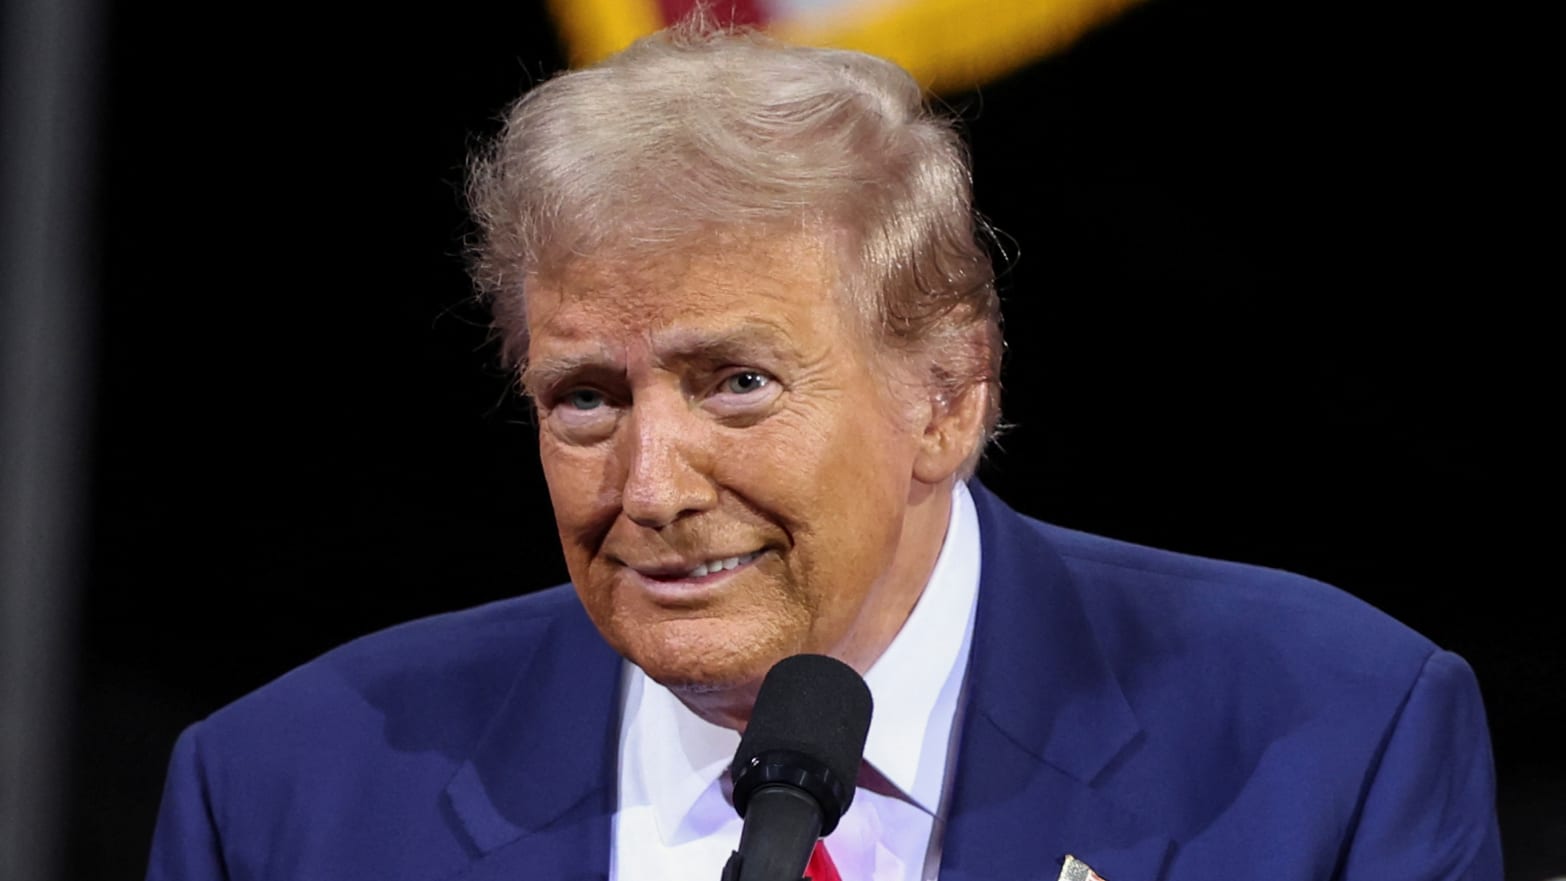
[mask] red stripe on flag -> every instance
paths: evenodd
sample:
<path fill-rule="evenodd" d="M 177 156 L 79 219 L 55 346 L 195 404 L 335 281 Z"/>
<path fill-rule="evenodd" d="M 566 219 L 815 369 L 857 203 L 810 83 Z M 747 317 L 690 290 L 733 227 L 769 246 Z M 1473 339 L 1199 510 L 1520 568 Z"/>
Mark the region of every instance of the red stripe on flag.
<path fill-rule="evenodd" d="M 712 13 L 720 22 L 744 25 L 764 25 L 768 16 L 762 6 L 764 0 L 705 0 Z M 664 23 L 671 24 L 683 18 L 696 8 L 702 0 L 658 0 Z"/>

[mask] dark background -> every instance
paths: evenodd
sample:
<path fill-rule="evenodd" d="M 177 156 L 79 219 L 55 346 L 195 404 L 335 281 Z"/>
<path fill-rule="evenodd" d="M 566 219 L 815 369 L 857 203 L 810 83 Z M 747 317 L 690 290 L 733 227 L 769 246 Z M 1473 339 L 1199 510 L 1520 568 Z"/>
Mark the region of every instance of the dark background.
<path fill-rule="evenodd" d="M 1341 585 L 1464 655 L 1478 672 L 1493 726 L 1510 878 L 1531 881 L 1566 871 L 1566 811 L 1559 619 L 1535 610 L 1534 586 L 1546 587 L 1521 515 L 1538 469 L 1522 457 L 1527 371 L 1513 356 L 1518 332 L 1536 320 L 1505 295 L 1519 284 L 1507 256 L 1512 124 L 1491 61 L 1506 53 L 1493 29 L 1443 10 L 1236 0 L 1152 0 L 1065 53 L 976 92 L 945 96 L 972 141 L 979 203 L 1018 255 L 1002 280 L 1010 349 L 1004 402 L 1011 430 L 981 474 L 1013 506 L 1063 524 L 1169 548 L 1289 568 Z M 169 750 L 181 727 L 335 644 L 395 622 L 525 591 L 564 580 L 525 408 L 511 396 L 462 271 L 460 182 L 465 153 L 512 97 L 562 64 L 553 29 L 535 4 L 452 1 L 399 13 L 386 4 L 296 6 L 112 3 L 105 37 L 96 232 L 101 290 L 90 537 L 73 729 L 67 878 L 140 877 Z"/>

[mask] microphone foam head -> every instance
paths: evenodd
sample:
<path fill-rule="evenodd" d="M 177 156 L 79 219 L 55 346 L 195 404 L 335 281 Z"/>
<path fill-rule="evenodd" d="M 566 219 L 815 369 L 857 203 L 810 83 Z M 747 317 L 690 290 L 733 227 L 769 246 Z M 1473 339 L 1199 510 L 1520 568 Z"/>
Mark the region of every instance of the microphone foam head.
<path fill-rule="evenodd" d="M 822 835 L 828 834 L 851 803 L 872 713 L 872 697 L 866 684 L 855 670 L 834 658 L 820 655 L 795 655 L 778 662 L 765 677 L 731 768 L 735 807 L 743 817 L 750 794 L 765 784 L 787 784 L 808 790 L 822 805 Z"/>

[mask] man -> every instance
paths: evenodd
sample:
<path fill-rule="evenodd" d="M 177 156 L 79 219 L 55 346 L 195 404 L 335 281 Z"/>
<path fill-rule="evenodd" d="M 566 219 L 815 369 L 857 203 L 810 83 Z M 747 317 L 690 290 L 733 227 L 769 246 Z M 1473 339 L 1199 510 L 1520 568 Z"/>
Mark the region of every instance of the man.
<path fill-rule="evenodd" d="M 858 54 L 792 47 L 695 23 L 645 40 L 597 67 L 556 78 L 527 94 L 474 172 L 471 197 L 482 234 L 475 265 L 505 347 L 538 411 L 540 451 L 572 586 L 383 631 L 332 652 L 191 727 L 177 744 L 149 873 L 151 879 L 716 879 L 740 834 L 723 775 L 764 673 L 783 656 L 830 653 L 865 673 L 877 705 L 855 803 L 825 846 L 843 879 L 1177 879 L 1499 879 L 1489 743 L 1474 677 L 1462 661 L 1343 593 L 1296 576 L 1125 545 L 1024 519 L 968 478 L 998 415 L 999 314 L 990 265 L 977 241 L 963 150 L 948 125 L 925 111 L 916 84 L 892 64 Z"/>

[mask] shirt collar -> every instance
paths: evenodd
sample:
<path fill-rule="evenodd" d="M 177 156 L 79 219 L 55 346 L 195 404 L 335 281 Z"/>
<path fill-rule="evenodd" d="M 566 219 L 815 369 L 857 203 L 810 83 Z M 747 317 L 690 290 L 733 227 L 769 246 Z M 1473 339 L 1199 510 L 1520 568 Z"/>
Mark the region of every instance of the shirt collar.
<path fill-rule="evenodd" d="M 952 734 L 968 658 L 980 571 L 979 523 L 972 499 L 964 482 L 955 484 L 948 527 L 930 579 L 906 622 L 865 677 L 874 699 L 874 711 L 864 759 L 907 799 L 934 817 L 938 812 Z M 711 816 L 709 790 L 720 791 L 721 778 L 739 743 L 739 733 L 712 724 L 695 715 L 669 691 L 626 662 L 620 744 L 622 804 L 651 804 L 656 814 L 660 835 L 669 843 L 704 834 L 727 817 Z"/>
<path fill-rule="evenodd" d="M 966 671 L 980 572 L 980 550 L 977 514 L 966 485 L 959 481 L 954 487 L 951 514 L 942 548 L 926 587 L 904 625 L 865 677 L 874 699 L 874 713 L 865 752 L 865 759 L 905 796 L 931 816 L 937 815 L 961 688 Z"/>

